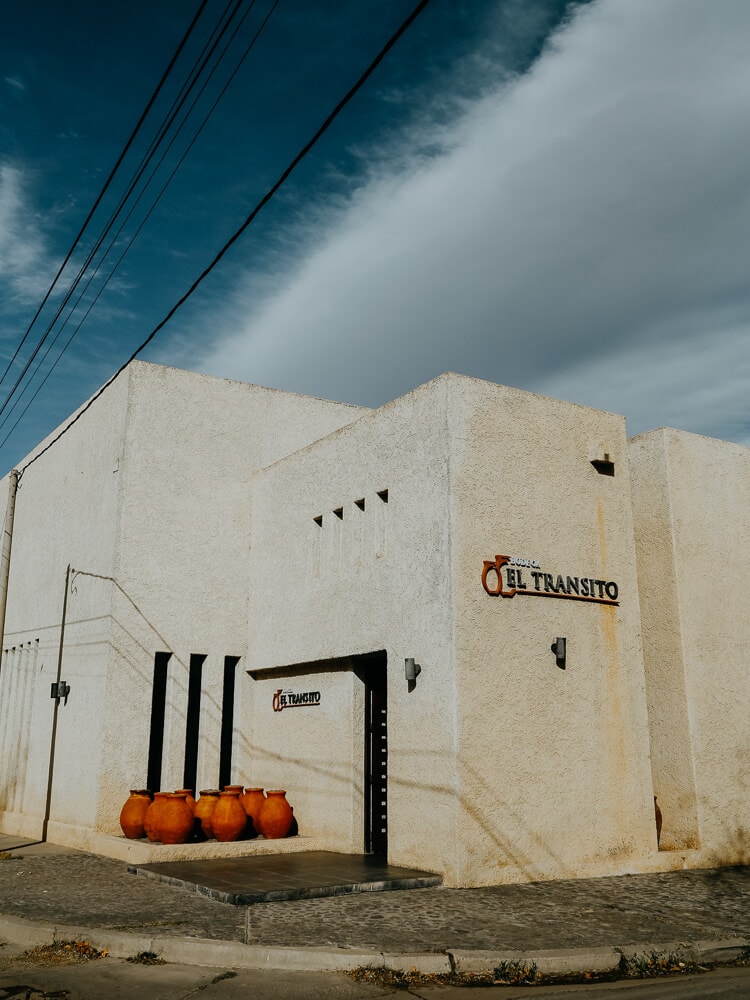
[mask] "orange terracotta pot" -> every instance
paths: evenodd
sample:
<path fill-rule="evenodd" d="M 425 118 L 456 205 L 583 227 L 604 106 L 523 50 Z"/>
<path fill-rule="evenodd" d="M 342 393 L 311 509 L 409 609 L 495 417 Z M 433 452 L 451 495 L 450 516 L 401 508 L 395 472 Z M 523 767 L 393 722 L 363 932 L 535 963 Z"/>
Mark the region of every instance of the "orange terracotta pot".
<path fill-rule="evenodd" d="M 200 827 L 200 834 L 206 839 L 210 839 L 214 837 L 212 821 L 212 815 L 219 798 L 220 793 L 218 789 L 200 790 L 200 797 L 197 801 L 194 816 Z"/>
<path fill-rule="evenodd" d="M 185 794 L 187 804 L 194 816 L 195 813 L 196 801 L 194 797 L 193 790 L 191 789 L 178 789 L 180 790 L 175 790 L 175 794 Z"/>
<path fill-rule="evenodd" d="M 232 792 L 237 794 L 241 796 L 244 790 L 244 786 L 240 785 L 225 785 L 222 791 Z"/>
<path fill-rule="evenodd" d="M 280 839 L 286 837 L 290 831 L 294 820 L 293 809 L 287 801 L 285 790 L 269 790 L 258 816 L 259 832 L 267 839 Z"/>
<path fill-rule="evenodd" d="M 251 837 L 257 836 L 259 832 L 258 821 L 260 810 L 265 800 L 265 796 L 263 788 L 253 787 L 255 788 L 246 788 L 244 795 L 241 798 L 242 805 L 250 821 L 248 828 L 247 835 Z"/>
<path fill-rule="evenodd" d="M 169 793 L 165 792 L 156 792 L 153 801 L 147 811 L 144 818 L 144 830 L 148 839 L 152 842 L 157 842 L 159 838 L 156 827 L 160 811 L 164 805 L 164 801 Z"/>
<path fill-rule="evenodd" d="M 155 827 L 158 838 L 164 844 L 183 844 L 191 837 L 194 831 L 194 817 L 187 803 L 184 792 L 166 794 L 164 802 L 157 816 Z"/>
<path fill-rule="evenodd" d="M 123 806 L 119 819 L 121 828 L 126 838 L 131 839 L 139 839 L 145 835 L 144 824 L 145 815 L 152 802 L 150 790 L 140 790 L 131 790 L 129 797 Z"/>
<path fill-rule="evenodd" d="M 215 838 L 221 842 L 235 841 L 241 839 L 245 831 L 249 819 L 240 801 L 238 792 L 225 789 L 219 796 L 211 817 L 211 822 Z"/>

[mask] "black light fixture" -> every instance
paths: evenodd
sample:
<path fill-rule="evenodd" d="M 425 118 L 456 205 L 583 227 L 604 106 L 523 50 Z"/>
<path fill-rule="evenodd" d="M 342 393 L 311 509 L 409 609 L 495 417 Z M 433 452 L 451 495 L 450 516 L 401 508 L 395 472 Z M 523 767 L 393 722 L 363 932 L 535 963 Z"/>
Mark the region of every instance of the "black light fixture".
<path fill-rule="evenodd" d="M 63 680 L 56 682 L 51 682 L 51 686 L 50 697 L 56 700 L 58 704 L 62 698 L 64 705 L 67 705 L 68 696 L 70 692 L 70 685 Z"/>
<path fill-rule="evenodd" d="M 551 645 L 551 651 L 555 654 L 557 668 L 566 669 L 566 637 L 557 637 L 555 641 Z"/>
<path fill-rule="evenodd" d="M 408 657 L 410 658 L 405 658 L 405 677 L 409 686 L 409 690 L 413 690 L 416 685 L 416 679 L 421 672 L 421 666 L 417 663 L 416 663 L 414 658 Z"/>

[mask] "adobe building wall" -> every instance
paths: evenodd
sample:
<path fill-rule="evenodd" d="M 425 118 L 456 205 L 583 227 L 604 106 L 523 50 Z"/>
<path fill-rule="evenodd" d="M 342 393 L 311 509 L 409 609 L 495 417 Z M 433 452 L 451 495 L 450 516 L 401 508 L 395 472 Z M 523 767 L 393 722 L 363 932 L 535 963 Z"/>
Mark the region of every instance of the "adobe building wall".
<path fill-rule="evenodd" d="M 456 589 L 455 632 L 459 732 L 461 885 L 583 876 L 634 870 L 656 847 L 632 517 L 623 417 L 487 383 L 455 378 L 451 382 L 452 472 L 452 524 Z M 566 662 L 562 670 L 550 648 L 558 636 L 566 638 Z M 515 557 L 527 565 L 495 567 L 496 555 Z M 591 460 L 613 462 L 601 474 Z M 492 566 L 482 584 L 484 560 Z M 495 596 L 501 576 L 505 595 Z"/>
<path fill-rule="evenodd" d="M 448 380 L 443 376 L 264 470 L 256 479 L 253 500 L 251 597 L 248 634 L 250 782 L 268 787 L 270 780 L 287 790 L 302 832 L 324 837 L 331 848 L 360 852 L 364 842 L 361 796 L 363 776 L 362 709 L 366 680 L 345 662 L 356 656 L 384 650 L 387 658 L 388 852 L 390 862 L 445 872 L 449 883 L 455 874 L 456 704 L 453 650 L 449 448 L 446 407 Z M 272 696 L 277 690 L 301 694 L 320 690 L 320 703 L 274 711 Z M 411 690 L 404 673 L 404 658 L 415 657 L 423 669 Z"/>
<path fill-rule="evenodd" d="M 750 638 L 747 603 L 750 556 L 750 450 L 733 444 L 667 428 L 636 437 L 630 442 L 638 563 L 654 785 L 664 817 L 662 847 L 682 854 L 694 848 L 700 865 L 747 863 L 750 858 L 750 729 L 748 722 Z"/>
<path fill-rule="evenodd" d="M 166 670 L 160 787 L 183 785 L 190 719 L 200 725 L 194 745 L 196 787 L 215 785 L 230 742 L 234 782 L 286 788 L 301 830 L 333 850 L 361 852 L 368 827 L 365 746 L 371 723 L 371 756 L 386 716 L 388 857 L 391 862 L 442 872 L 447 885 L 466 886 L 748 861 L 750 822 L 746 587 L 750 554 L 750 450 L 676 431 L 658 430 L 626 444 L 624 418 L 449 373 L 374 411 L 137 362 L 23 478 L 17 504 L 0 693 L 0 830 L 38 837 L 45 811 L 53 709 L 48 686 L 55 680 L 66 564 L 72 564 L 62 676 L 72 685 L 69 703 L 59 709 L 49 839 L 85 847 L 93 832 L 114 833 L 127 788 L 146 784 L 156 662 Z M 657 853 L 653 793 L 664 810 L 663 850 Z M 559 636 L 566 639 L 566 660 L 558 664 L 549 647 Z M 414 683 L 404 677 L 404 660 L 413 657 L 422 668 Z M 237 685 L 228 707 L 226 677 Z"/>
<path fill-rule="evenodd" d="M 54 703 L 50 696 L 50 685 L 56 678 L 67 564 L 109 575 L 114 572 L 128 388 L 126 378 L 116 382 L 54 447 L 25 471 L 17 495 L 0 690 L 0 828 L 9 833 L 38 838 L 45 813 Z M 98 773 L 107 740 L 102 724 L 107 685 L 107 667 L 110 644 L 111 591 L 107 582 L 93 579 L 84 584 L 74 576 L 69 594 L 62 678 L 72 686 L 68 704 L 59 710 L 51 813 L 62 821 L 91 826 L 95 823 Z M 0 484 L 0 509 L 5 510 L 8 487 L 7 475 Z"/>
<path fill-rule="evenodd" d="M 156 651 L 169 652 L 161 787 L 183 788 L 191 657 L 200 661 L 200 712 L 196 788 L 218 785 L 225 657 L 233 658 L 243 676 L 247 637 L 252 475 L 260 468 L 369 411 L 362 408 L 145 363 L 132 365 L 123 477 L 123 497 L 117 544 L 113 663 L 110 672 L 105 724 L 116 736 L 100 771 L 97 829 L 115 833 L 124 792 L 135 784 L 146 784 L 154 659 Z M 234 709 L 233 770 L 236 782 L 244 782 L 245 738 L 239 689 Z M 122 705 L 128 705 L 129 727 L 122 726 Z"/>
<path fill-rule="evenodd" d="M 24 474 L 16 508 L 5 646 L 11 649 L 0 680 L 0 716 L 3 738 L 8 743 L 2 828 L 37 837 L 45 806 L 52 712 L 48 683 L 55 677 L 66 564 L 77 570 L 69 595 L 62 677 L 72 685 L 68 705 L 59 709 L 49 839 L 62 843 L 85 844 L 86 831 L 119 832 L 118 813 L 130 787 L 146 786 L 155 653 L 166 652 L 169 656 L 162 788 L 182 787 L 185 756 L 188 677 L 191 655 L 203 656 L 197 778 L 201 786 L 217 784 L 225 656 L 245 657 L 251 476 L 262 465 L 367 412 L 357 408 L 136 361 L 57 444 Z M 241 756 L 240 712 L 235 713 L 236 758 Z"/>
<path fill-rule="evenodd" d="M 250 683 L 252 707 L 246 735 L 252 743 L 247 783 L 270 789 L 284 789 L 293 808 L 302 834 L 320 838 L 327 849 L 348 853 L 362 853 L 364 824 L 364 772 L 363 765 L 365 688 L 353 659 L 342 658 L 301 669 L 257 674 Z M 280 697 L 289 689 L 308 696 L 309 706 L 286 704 Z"/>

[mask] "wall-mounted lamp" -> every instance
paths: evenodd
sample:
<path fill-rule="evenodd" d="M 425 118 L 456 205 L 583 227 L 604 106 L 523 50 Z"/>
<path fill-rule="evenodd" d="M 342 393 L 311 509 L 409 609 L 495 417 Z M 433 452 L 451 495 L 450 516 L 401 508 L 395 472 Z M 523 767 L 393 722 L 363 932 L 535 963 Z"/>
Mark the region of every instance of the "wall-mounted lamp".
<path fill-rule="evenodd" d="M 51 682 L 51 688 L 50 697 L 58 702 L 62 699 L 65 706 L 67 705 L 67 701 L 70 690 L 70 685 L 64 681 Z"/>
<path fill-rule="evenodd" d="M 416 663 L 414 658 L 405 658 L 405 677 L 409 686 L 409 690 L 413 690 L 416 685 L 416 678 L 421 672 L 421 666 L 417 663 Z"/>
<path fill-rule="evenodd" d="M 551 651 L 555 654 L 557 668 L 566 669 L 566 637 L 557 637 L 555 641 L 551 645 Z"/>

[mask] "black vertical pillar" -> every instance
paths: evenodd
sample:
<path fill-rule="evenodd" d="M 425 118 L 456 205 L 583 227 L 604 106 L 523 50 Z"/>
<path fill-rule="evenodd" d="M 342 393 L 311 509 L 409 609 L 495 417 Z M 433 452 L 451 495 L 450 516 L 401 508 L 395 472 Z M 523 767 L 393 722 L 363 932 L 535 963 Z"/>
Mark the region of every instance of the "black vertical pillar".
<path fill-rule="evenodd" d="M 155 652 L 154 665 L 148 760 L 146 787 L 155 792 L 160 790 L 161 784 L 162 764 L 168 664 L 172 654 L 168 652 Z"/>
<path fill-rule="evenodd" d="M 189 668 L 185 747 L 183 787 L 196 791 L 199 738 L 202 676 L 203 664 L 206 658 L 206 654 L 191 654 Z"/>
<path fill-rule="evenodd" d="M 231 783 L 232 752 L 234 717 L 234 704 L 236 668 L 240 658 L 236 656 L 225 656 L 224 667 L 220 742 L 219 789 Z"/>

